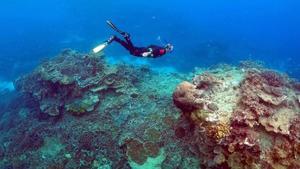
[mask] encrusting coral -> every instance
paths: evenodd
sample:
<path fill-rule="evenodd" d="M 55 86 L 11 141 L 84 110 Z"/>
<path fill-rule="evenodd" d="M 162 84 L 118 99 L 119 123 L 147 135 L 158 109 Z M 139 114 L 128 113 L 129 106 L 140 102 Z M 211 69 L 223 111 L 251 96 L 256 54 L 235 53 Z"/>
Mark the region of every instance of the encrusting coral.
<path fill-rule="evenodd" d="M 293 87 L 293 81 L 286 76 L 274 71 L 261 68 L 237 68 L 233 67 L 230 69 L 225 69 L 221 71 L 214 70 L 208 71 L 199 75 L 194 78 L 192 83 L 186 82 L 179 84 L 173 95 L 173 99 L 176 106 L 181 109 L 184 116 L 191 120 L 192 124 L 196 126 L 192 139 L 197 140 L 192 143 L 198 147 L 199 155 L 203 165 L 209 168 L 217 167 L 222 168 L 236 168 L 247 169 L 268 168 L 279 169 L 300 168 L 300 157 L 298 152 L 300 128 L 296 121 L 300 119 L 300 107 L 298 101 L 298 96 L 299 92 Z"/>

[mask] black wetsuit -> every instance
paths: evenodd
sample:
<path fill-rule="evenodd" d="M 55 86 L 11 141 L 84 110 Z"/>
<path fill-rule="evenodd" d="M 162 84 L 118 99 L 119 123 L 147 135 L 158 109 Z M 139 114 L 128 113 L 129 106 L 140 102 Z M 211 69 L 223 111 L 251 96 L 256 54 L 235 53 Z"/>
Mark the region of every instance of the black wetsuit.
<path fill-rule="evenodd" d="M 153 45 L 151 45 L 147 47 L 135 47 L 131 41 L 130 37 L 128 36 L 124 36 L 124 39 L 127 41 L 122 40 L 119 38 L 115 36 L 114 35 L 113 41 L 115 41 L 122 45 L 125 48 L 129 51 L 131 55 L 137 56 L 140 57 L 144 57 L 142 54 L 146 52 L 148 52 L 152 51 L 150 55 L 145 57 L 156 58 L 161 56 L 165 54 L 166 54 L 166 49 L 164 47 Z"/>

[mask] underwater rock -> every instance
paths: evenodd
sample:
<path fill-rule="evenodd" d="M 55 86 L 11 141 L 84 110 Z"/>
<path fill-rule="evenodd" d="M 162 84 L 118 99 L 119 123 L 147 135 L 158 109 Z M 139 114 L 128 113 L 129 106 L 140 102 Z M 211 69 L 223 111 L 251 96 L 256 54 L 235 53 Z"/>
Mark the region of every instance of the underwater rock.
<path fill-rule="evenodd" d="M 198 150 L 201 165 L 210 168 L 277 168 L 279 167 L 284 169 L 293 168 L 300 168 L 300 157 L 296 147 L 290 145 L 299 145 L 300 140 L 299 138 L 300 128 L 295 121 L 300 118 L 300 111 L 298 91 L 293 87 L 293 83 L 291 79 L 276 72 L 259 68 L 243 67 L 237 68 L 235 67 L 227 68 L 222 71 L 217 71 L 211 70 L 196 76 L 192 83 L 186 82 L 179 84 L 173 94 L 173 99 L 174 103 L 191 122 L 195 127 L 194 135 L 190 137 L 191 142 Z"/>

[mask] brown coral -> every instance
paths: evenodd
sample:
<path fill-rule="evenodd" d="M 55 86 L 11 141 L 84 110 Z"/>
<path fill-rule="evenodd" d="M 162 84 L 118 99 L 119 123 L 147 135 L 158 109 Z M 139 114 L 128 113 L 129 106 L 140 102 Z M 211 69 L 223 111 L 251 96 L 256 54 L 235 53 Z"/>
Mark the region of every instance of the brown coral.
<path fill-rule="evenodd" d="M 130 139 L 125 142 L 125 143 L 127 147 L 127 154 L 129 158 L 138 164 L 143 165 L 141 164 L 145 163 L 148 157 L 157 157 L 155 156 L 159 155 L 160 147 L 156 144 L 152 142 L 147 142 L 143 143 L 138 140 L 134 139 Z"/>
<path fill-rule="evenodd" d="M 143 145 L 140 141 L 132 139 L 131 140 L 127 140 L 126 142 L 127 148 L 127 154 L 132 160 L 138 164 L 140 164 L 140 165 L 144 163 L 147 159 L 146 151 L 143 146 Z"/>
<path fill-rule="evenodd" d="M 149 157 L 155 157 L 159 155 L 159 151 L 160 149 L 158 145 L 152 142 L 145 142 L 147 143 L 143 143 L 145 144 L 143 145 L 146 152 Z"/>

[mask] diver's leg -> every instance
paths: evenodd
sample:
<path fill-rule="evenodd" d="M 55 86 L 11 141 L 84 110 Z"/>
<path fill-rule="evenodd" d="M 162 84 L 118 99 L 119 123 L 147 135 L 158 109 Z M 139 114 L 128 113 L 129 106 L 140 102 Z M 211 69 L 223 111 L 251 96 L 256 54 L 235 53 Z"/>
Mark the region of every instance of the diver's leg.
<path fill-rule="evenodd" d="M 129 45 L 133 48 L 134 48 L 134 46 L 132 42 L 129 34 L 127 32 L 125 36 L 124 37 L 124 38 L 128 44 Z"/>
<path fill-rule="evenodd" d="M 127 33 L 117 28 L 111 21 L 108 20 L 106 21 L 109 26 L 114 30 L 124 36 L 124 35 Z"/>
<path fill-rule="evenodd" d="M 109 26 L 114 30 L 122 35 L 124 38 L 129 37 L 130 37 L 130 33 L 129 35 L 128 33 L 121 30 L 116 27 L 111 21 L 108 20 L 106 21 Z"/>
<path fill-rule="evenodd" d="M 112 41 L 115 41 L 121 45 L 125 48 L 130 51 L 132 50 L 132 48 L 131 44 L 127 43 L 127 41 L 124 41 L 119 38 L 115 36 L 113 36 L 109 39 L 112 39 L 110 43 L 109 41 L 110 44 Z"/>

